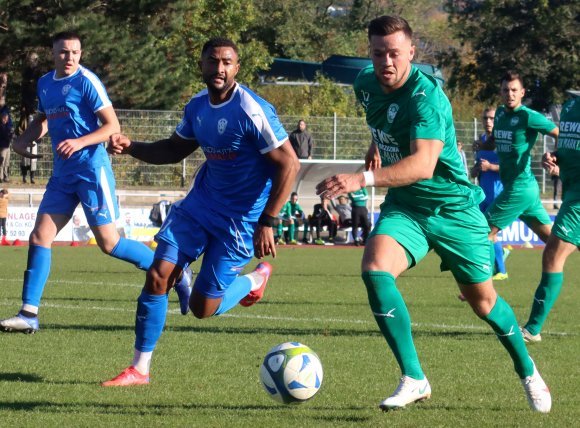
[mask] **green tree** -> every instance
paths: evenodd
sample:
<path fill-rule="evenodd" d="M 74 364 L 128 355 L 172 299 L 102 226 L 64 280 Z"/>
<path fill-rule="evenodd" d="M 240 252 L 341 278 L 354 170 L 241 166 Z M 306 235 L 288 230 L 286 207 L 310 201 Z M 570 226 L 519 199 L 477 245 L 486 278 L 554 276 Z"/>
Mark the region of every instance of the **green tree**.
<path fill-rule="evenodd" d="M 550 104 L 562 101 L 566 90 L 578 85 L 580 72 L 579 52 L 580 34 L 580 18 L 578 2 L 569 0 L 467 0 L 460 2 L 447 0 L 446 7 L 449 14 L 449 23 L 454 34 L 461 42 L 461 46 L 441 56 L 442 63 L 450 68 L 452 74 L 447 84 L 452 88 L 472 93 L 479 101 L 492 102 L 498 93 L 498 80 L 504 72 L 510 69 L 517 69 L 524 77 L 532 107 L 538 110 L 546 109 Z"/>

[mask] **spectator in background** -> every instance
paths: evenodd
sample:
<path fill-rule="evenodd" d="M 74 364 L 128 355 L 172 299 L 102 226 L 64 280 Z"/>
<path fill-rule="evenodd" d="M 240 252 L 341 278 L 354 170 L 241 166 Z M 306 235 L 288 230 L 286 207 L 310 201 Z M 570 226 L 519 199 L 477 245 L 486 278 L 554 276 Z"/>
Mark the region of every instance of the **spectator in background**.
<path fill-rule="evenodd" d="M 5 106 L 0 109 L 0 182 L 4 182 L 6 183 L 10 182 L 9 177 L 10 146 L 14 134 L 12 122 L 8 107 Z"/>
<path fill-rule="evenodd" d="M 325 245 L 325 241 L 321 239 L 320 233 L 323 226 L 327 226 L 329 234 L 329 243 L 333 242 L 337 233 L 337 224 L 330 211 L 329 201 L 330 200 L 321 195 L 320 198 L 322 203 L 314 205 L 313 214 L 309 218 L 309 224 L 310 228 L 316 227 L 316 238 L 314 243 L 318 245 Z"/>
<path fill-rule="evenodd" d="M 279 222 L 277 228 L 277 244 L 282 245 L 286 244 L 286 240 L 284 238 L 283 226 L 288 226 L 288 244 L 293 245 L 297 245 L 296 234 L 296 226 L 303 224 L 304 214 L 303 210 L 298 203 L 298 195 L 295 191 L 291 193 L 290 200 L 285 203 L 279 214 Z M 303 240 L 306 240 L 307 235 L 305 232 Z"/>
<path fill-rule="evenodd" d="M 34 179 L 37 166 L 37 159 L 35 158 L 26 157 L 22 156 L 21 160 L 20 165 L 21 174 L 23 183 L 27 183 L 27 176 L 30 175 L 30 184 L 36 184 Z M 32 141 L 30 145 L 26 147 L 26 151 L 35 156 L 38 154 L 36 141 Z"/>
<path fill-rule="evenodd" d="M 299 159 L 312 159 L 313 139 L 309 132 L 306 131 L 306 125 L 305 121 L 301 119 L 298 123 L 298 128 L 289 134 L 289 139 L 294 150 L 296 154 Z"/>
<path fill-rule="evenodd" d="M 2 245 L 7 244 L 7 235 L 6 224 L 8 213 L 8 207 L 9 193 L 7 189 L 0 189 L 0 227 L 2 236 L 1 241 Z"/>
<path fill-rule="evenodd" d="M 339 204 L 335 204 L 334 201 L 331 201 L 333 209 L 337 212 L 339 216 L 338 221 L 338 227 L 343 228 L 352 227 L 352 210 L 351 206 L 347 202 L 347 197 L 341 194 L 337 199 Z"/>
<path fill-rule="evenodd" d="M 469 174 L 469 172 L 466 155 L 463 149 L 463 143 L 459 141 L 457 141 L 457 145 L 458 151 L 460 155 L 462 163 L 464 167 L 466 174 Z"/>
<path fill-rule="evenodd" d="M 355 245 L 358 246 L 362 244 L 365 244 L 369 234 L 370 228 L 368 217 L 367 201 L 368 201 L 368 190 L 364 187 L 356 191 L 348 194 L 351 202 L 352 212 L 352 233 Z M 360 227 L 362 231 L 362 237 L 358 237 L 358 228 Z"/>

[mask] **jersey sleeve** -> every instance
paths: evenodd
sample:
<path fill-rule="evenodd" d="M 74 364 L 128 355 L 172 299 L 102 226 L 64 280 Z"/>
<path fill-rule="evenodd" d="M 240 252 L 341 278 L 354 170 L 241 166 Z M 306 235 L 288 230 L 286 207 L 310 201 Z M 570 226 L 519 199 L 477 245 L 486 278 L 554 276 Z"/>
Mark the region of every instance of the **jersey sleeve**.
<path fill-rule="evenodd" d="M 443 113 L 444 109 L 437 104 L 427 98 L 417 97 L 420 101 L 414 102 L 412 100 L 410 107 L 412 110 L 410 114 L 412 120 L 410 134 L 410 140 L 423 139 L 445 141 L 445 119 Z M 431 95 L 432 98 L 437 95 Z"/>
<path fill-rule="evenodd" d="M 193 108 L 192 103 L 192 99 L 185 107 L 183 113 L 182 119 L 176 128 L 175 133 L 185 140 L 194 140 L 195 136 L 191 120 L 194 116 L 192 112 Z"/>
<path fill-rule="evenodd" d="M 249 113 L 250 128 L 259 151 L 263 154 L 267 153 L 279 147 L 288 139 L 288 135 L 285 130 L 276 113 L 274 108 L 268 104 L 263 104 L 259 110 L 255 112 Z"/>
<path fill-rule="evenodd" d="M 86 101 L 92 110 L 95 113 L 112 105 L 104 86 L 97 76 L 90 72 L 85 72 L 84 75 L 83 86 L 84 96 Z"/>
<path fill-rule="evenodd" d="M 557 127 L 555 124 L 540 113 L 530 110 L 530 113 L 528 117 L 528 127 L 536 131 L 546 134 L 548 133 Z"/>

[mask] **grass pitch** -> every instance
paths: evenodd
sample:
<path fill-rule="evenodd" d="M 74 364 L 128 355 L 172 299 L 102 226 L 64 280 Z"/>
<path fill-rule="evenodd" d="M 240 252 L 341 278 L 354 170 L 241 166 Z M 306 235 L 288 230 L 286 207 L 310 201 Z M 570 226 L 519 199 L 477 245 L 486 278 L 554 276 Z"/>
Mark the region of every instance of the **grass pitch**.
<path fill-rule="evenodd" d="M 576 252 L 567 262 L 563 291 L 546 325 L 542 343 L 530 346 L 530 351 L 553 394 L 552 414 L 544 415 L 530 412 L 521 386 L 507 354 L 488 327 L 457 299 L 458 292 L 450 274 L 438 272 L 439 259 L 431 253 L 420 265 L 400 278 L 398 284 L 410 310 L 419 355 L 434 392 L 431 399 L 402 411 L 382 413 L 376 405 L 396 388 L 400 372 L 372 317 L 359 271 L 362 249 L 353 247 L 281 248 L 264 301 L 250 308 L 237 307 L 224 316 L 200 321 L 180 314 L 176 295 L 172 291 L 166 329 L 154 354 L 151 386 L 122 389 L 100 387 L 98 383 L 117 374 L 131 362 L 136 301 L 143 283 L 143 273 L 127 264 L 105 256 L 95 247 L 54 247 L 53 266 L 40 311 L 41 331 L 34 335 L 0 334 L 0 427 L 168 426 L 237 427 L 402 426 L 406 427 L 459 426 L 578 426 L 580 419 L 578 305 L 580 298 L 580 255 Z M 322 389 L 310 402 L 295 406 L 278 405 L 263 392 L 258 375 L 262 358 L 272 346 L 290 340 L 306 343 L 319 354 L 325 371 Z M 520 322 L 525 322 L 540 274 L 541 250 L 514 250 L 508 262 L 510 279 L 496 284 L 499 292 L 513 307 Z M 0 314 L 2 318 L 14 315 L 20 306 L 22 275 L 26 262 L 27 247 L 0 247 Z"/>

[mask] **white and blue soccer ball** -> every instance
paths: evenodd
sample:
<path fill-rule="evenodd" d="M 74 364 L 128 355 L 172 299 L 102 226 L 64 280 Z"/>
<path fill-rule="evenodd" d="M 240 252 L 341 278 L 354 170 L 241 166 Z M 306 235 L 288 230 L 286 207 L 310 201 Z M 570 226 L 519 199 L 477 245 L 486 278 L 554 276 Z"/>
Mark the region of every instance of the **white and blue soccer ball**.
<path fill-rule="evenodd" d="M 321 386 L 323 378 L 323 371 L 321 363 L 316 353 L 309 347 L 297 342 L 286 342 L 272 348 L 265 357 L 260 369 L 260 377 L 262 384 L 268 395 L 275 400 L 285 404 L 305 402 L 310 399 L 317 393 Z"/>

